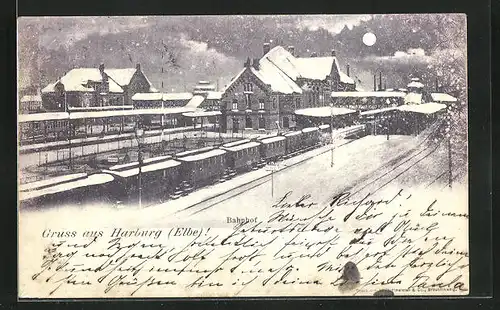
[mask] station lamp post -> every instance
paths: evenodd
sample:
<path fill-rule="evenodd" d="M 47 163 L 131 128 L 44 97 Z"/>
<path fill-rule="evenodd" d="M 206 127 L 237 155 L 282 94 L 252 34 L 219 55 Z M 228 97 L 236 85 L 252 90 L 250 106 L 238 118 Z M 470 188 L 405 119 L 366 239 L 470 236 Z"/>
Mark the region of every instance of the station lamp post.
<path fill-rule="evenodd" d="M 138 194 L 139 208 L 142 208 L 142 167 L 143 163 L 142 152 L 142 145 L 144 142 L 144 129 L 137 127 L 135 131 L 135 135 L 138 145 L 138 170 L 139 168 L 138 175 Z"/>

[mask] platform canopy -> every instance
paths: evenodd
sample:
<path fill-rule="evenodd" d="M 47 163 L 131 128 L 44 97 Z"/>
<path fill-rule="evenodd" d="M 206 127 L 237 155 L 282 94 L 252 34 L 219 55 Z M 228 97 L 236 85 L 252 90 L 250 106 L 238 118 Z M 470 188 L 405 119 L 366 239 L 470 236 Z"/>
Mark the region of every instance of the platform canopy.
<path fill-rule="evenodd" d="M 447 105 L 439 103 L 431 102 L 429 103 L 421 104 L 403 105 L 398 107 L 398 110 L 407 112 L 411 112 L 425 114 L 432 114 L 442 110 L 446 108 L 446 106 Z"/>
<path fill-rule="evenodd" d="M 457 102 L 457 98 L 445 93 L 431 93 L 431 97 L 433 101 L 438 102 Z"/>
<path fill-rule="evenodd" d="M 357 111 L 346 108 L 336 107 L 315 107 L 317 108 L 312 108 L 300 109 L 295 111 L 295 114 L 298 115 L 313 117 L 327 117 L 343 115 L 355 113 Z"/>
<path fill-rule="evenodd" d="M 362 116 L 378 114 L 391 111 L 398 110 L 398 107 L 385 107 L 387 108 L 383 108 L 377 109 L 364 111 L 360 112 L 361 117 Z"/>
<path fill-rule="evenodd" d="M 332 92 L 331 95 L 332 98 L 373 98 L 371 97 L 378 98 L 401 98 L 405 97 L 406 94 L 404 92 L 388 91 L 350 91 L 346 92 Z"/>
<path fill-rule="evenodd" d="M 194 118 L 197 117 L 207 117 L 221 115 L 221 112 L 219 111 L 193 111 L 195 112 L 191 112 L 183 113 L 183 116 Z"/>

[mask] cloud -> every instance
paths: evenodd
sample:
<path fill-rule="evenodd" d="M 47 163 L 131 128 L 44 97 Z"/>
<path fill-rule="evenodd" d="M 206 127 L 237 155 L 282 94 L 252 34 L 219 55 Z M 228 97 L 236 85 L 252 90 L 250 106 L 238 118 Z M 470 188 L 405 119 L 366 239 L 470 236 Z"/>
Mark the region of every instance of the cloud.
<path fill-rule="evenodd" d="M 22 33 L 29 29 L 32 37 L 36 37 L 39 45 L 49 49 L 57 49 L 62 46 L 66 47 L 70 47 L 76 42 L 84 39 L 91 35 L 96 34 L 102 35 L 119 33 L 149 26 L 154 22 L 145 17 L 132 16 L 126 17 L 105 17 L 101 16 L 99 17 L 24 17 L 19 19 L 18 26 L 19 33 Z"/>
<path fill-rule="evenodd" d="M 297 24 L 297 28 L 302 29 L 308 29 L 312 31 L 317 30 L 321 28 L 326 30 L 333 34 L 337 34 L 346 26 L 350 29 L 357 25 L 362 21 L 366 21 L 372 18 L 370 15 L 312 15 L 310 16 L 306 16 L 300 17 L 299 21 Z"/>
<path fill-rule="evenodd" d="M 426 65 L 435 65 L 455 59 L 459 59 L 461 60 L 465 58 L 465 51 L 458 49 L 441 49 L 432 51 L 429 55 L 421 48 L 411 48 L 406 51 L 397 51 L 391 56 L 369 56 L 364 58 L 361 62 L 370 63 L 375 63 L 381 65 L 391 65 L 404 64 L 417 65 L 421 64 Z"/>
<path fill-rule="evenodd" d="M 397 51 L 391 56 L 368 56 L 364 58 L 365 63 L 366 62 L 382 63 L 389 64 L 408 63 L 413 64 L 423 64 L 432 62 L 432 57 L 427 55 L 424 50 L 425 49 L 419 48 L 411 48 L 406 51 Z"/>
<path fill-rule="evenodd" d="M 209 48 L 207 43 L 188 39 L 186 35 L 182 35 L 180 39 L 181 45 L 186 49 L 188 54 L 186 58 L 190 59 L 191 58 L 199 59 L 205 62 L 206 66 L 218 65 L 225 65 L 234 63 L 239 61 L 234 57 L 228 56 L 220 52 L 213 48 Z"/>

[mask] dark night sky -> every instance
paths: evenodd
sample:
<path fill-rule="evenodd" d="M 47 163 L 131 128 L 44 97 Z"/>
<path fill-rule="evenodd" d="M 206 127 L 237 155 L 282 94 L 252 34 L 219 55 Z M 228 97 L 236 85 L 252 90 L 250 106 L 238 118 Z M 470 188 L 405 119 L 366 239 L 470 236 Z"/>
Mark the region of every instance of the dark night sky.
<path fill-rule="evenodd" d="M 262 56 L 262 42 L 272 40 L 273 45 L 294 45 L 298 54 L 304 56 L 314 51 L 326 56 L 332 49 L 336 49 L 342 70 L 348 62 L 352 72 L 361 87 L 370 90 L 372 86 L 372 74 L 378 70 L 382 70 L 388 87 L 401 87 L 406 84 L 408 75 L 424 70 L 432 70 L 451 53 L 465 53 L 465 36 L 456 38 L 465 23 L 463 15 L 442 15 L 438 18 L 428 15 L 387 15 L 383 16 L 355 15 L 284 15 L 280 16 L 194 16 L 172 17 L 80 17 L 20 18 L 18 24 L 19 70 L 19 86 L 38 85 L 44 86 L 74 67 L 97 67 L 102 61 L 108 67 L 134 67 L 138 62 L 158 89 L 164 81 L 164 91 L 189 91 L 198 80 L 210 80 L 218 83 L 221 88 L 241 69 L 246 58 L 256 58 Z M 362 38 L 366 32 L 373 32 L 378 39 L 373 46 L 363 45 Z M 454 36 L 453 45 L 442 38 L 447 36 Z M 458 25 L 450 30 L 450 21 Z M 165 73 L 161 74 L 162 66 Z M 175 65 L 169 59 L 174 59 Z"/>

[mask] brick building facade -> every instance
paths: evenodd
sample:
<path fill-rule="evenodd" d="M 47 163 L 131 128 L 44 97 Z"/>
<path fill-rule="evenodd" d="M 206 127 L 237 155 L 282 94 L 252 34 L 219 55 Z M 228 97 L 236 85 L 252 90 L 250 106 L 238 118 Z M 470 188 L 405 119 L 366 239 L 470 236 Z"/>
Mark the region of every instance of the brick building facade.
<path fill-rule="evenodd" d="M 350 90 L 355 90 L 355 82 L 340 71 L 334 51 L 327 57 L 295 57 L 293 47 L 286 49 L 280 46 L 270 49 L 269 43 L 264 44 L 263 57 L 259 59 L 247 60 L 242 69 L 225 88 L 222 97 L 222 107 L 223 117 L 226 121 L 227 130 L 239 131 L 245 129 L 263 129 L 267 130 L 280 129 L 292 129 L 296 127 L 294 111 L 301 108 L 325 106 L 329 104 L 331 91 Z"/>

